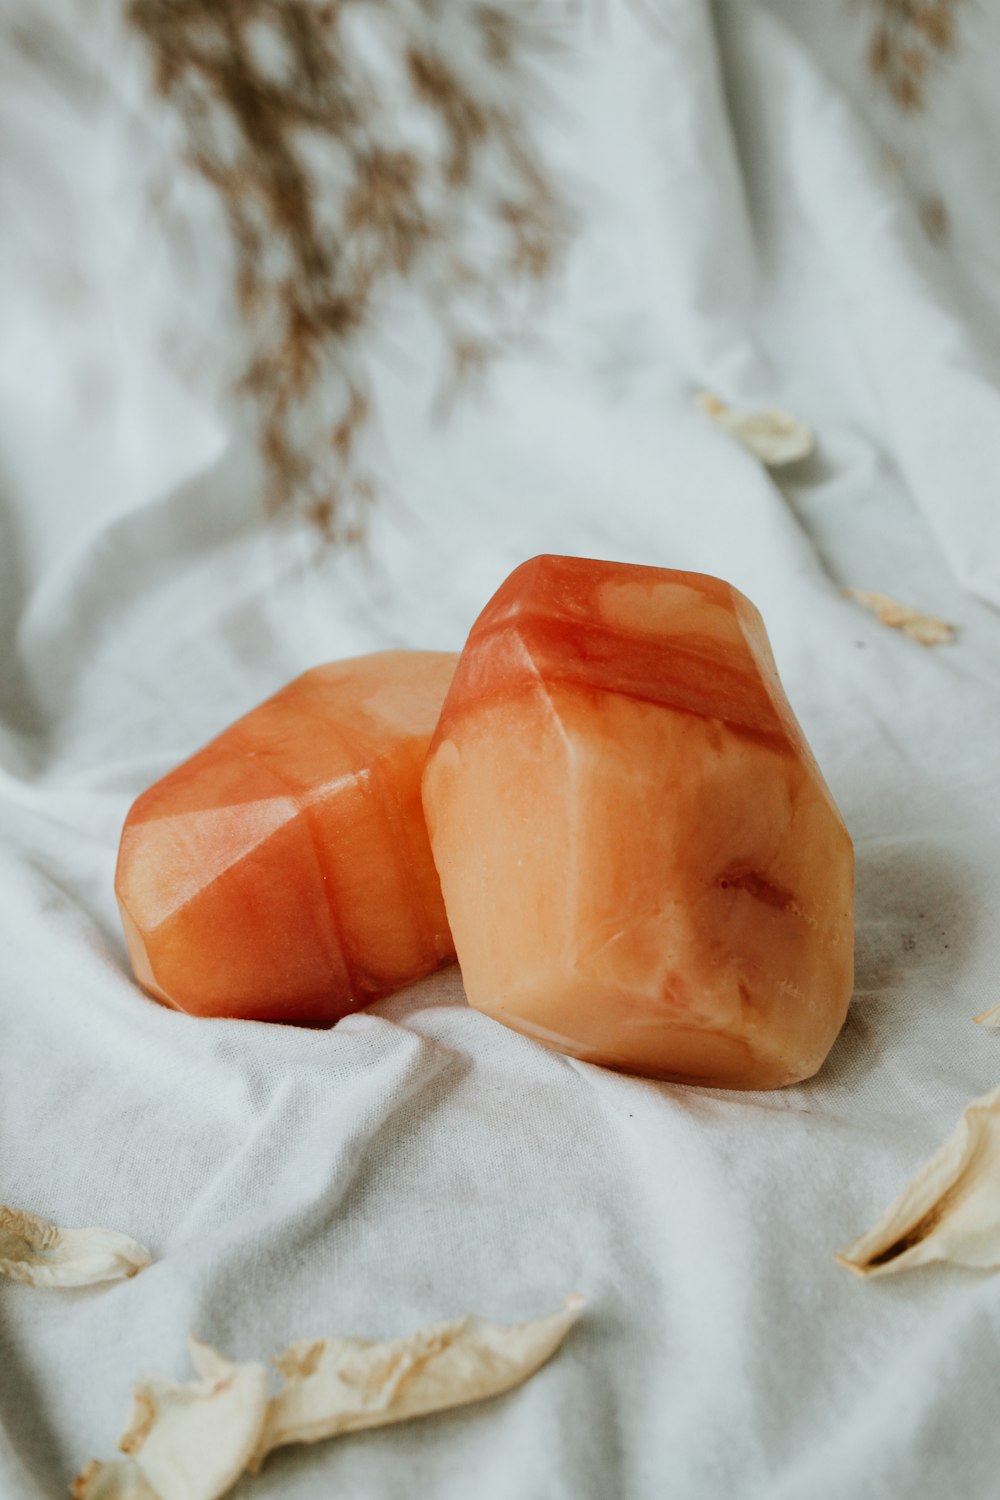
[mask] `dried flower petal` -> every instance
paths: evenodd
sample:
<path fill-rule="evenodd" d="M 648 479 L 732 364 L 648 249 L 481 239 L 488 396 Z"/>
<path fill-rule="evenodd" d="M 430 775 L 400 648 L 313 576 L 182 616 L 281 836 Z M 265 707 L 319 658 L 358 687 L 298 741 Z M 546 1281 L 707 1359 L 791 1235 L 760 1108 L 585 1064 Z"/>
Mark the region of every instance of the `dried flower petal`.
<path fill-rule="evenodd" d="M 74 1500 L 219 1500 L 243 1474 L 260 1440 L 267 1409 L 267 1371 L 261 1363 L 234 1364 L 197 1340 L 188 1340 L 192 1359 L 200 1379 L 184 1384 L 156 1376 L 135 1387 L 131 1419 L 118 1444 L 129 1460 L 89 1464 L 74 1482 Z"/>
<path fill-rule="evenodd" d="M 872 611 L 883 624 L 901 631 L 911 639 L 925 646 L 932 646 L 953 641 L 956 634 L 956 626 L 939 618 L 924 614 L 881 593 L 850 588 L 843 591 L 845 595 Z"/>
<path fill-rule="evenodd" d="M 150 1487 L 138 1465 L 130 1459 L 108 1463 L 102 1463 L 96 1460 L 90 1462 L 73 1482 L 70 1493 L 73 1500 L 161 1500 Z"/>
<path fill-rule="evenodd" d="M 696 399 L 702 410 L 713 422 L 738 440 L 768 467 L 774 468 L 797 462 L 809 456 L 815 450 L 815 435 L 809 426 L 786 411 L 776 408 L 745 410 L 730 408 L 712 393 L 702 391 Z"/>
<path fill-rule="evenodd" d="M 0 1275 L 35 1286 L 77 1287 L 132 1277 L 147 1266 L 152 1258 L 148 1249 L 123 1234 L 99 1228 L 66 1229 L 26 1211 L 0 1205 Z"/>
<path fill-rule="evenodd" d="M 579 1315 L 584 1299 L 568 1296 L 563 1311 L 535 1321 L 506 1327 L 473 1316 L 424 1328 L 408 1336 L 382 1343 L 350 1338 L 297 1341 L 274 1361 L 288 1383 L 270 1404 L 255 1467 L 268 1452 L 284 1444 L 315 1441 L 353 1430 L 381 1426 L 471 1403 L 505 1392 L 526 1380 L 554 1354 Z"/>
<path fill-rule="evenodd" d="M 269 1450 L 288 1443 L 314 1441 L 356 1429 L 381 1426 L 493 1396 L 522 1383 L 552 1356 L 579 1315 L 584 1300 L 573 1294 L 559 1314 L 509 1328 L 472 1317 L 432 1326 L 397 1340 L 380 1343 L 356 1339 L 301 1340 L 274 1360 L 287 1384 L 269 1403 L 265 1366 L 255 1363 L 236 1364 L 192 1337 L 188 1347 L 199 1379 L 185 1384 L 155 1376 L 135 1387 L 131 1419 L 118 1444 L 127 1459 L 88 1463 L 73 1483 L 72 1500 L 219 1500 L 246 1470 L 256 1471 Z"/>
<path fill-rule="evenodd" d="M 837 1263 L 865 1278 L 884 1275 L 940 1260 L 976 1268 L 1000 1267 L 1000 1088 L 975 1099 L 965 1110 L 955 1131 L 919 1172 L 868 1233 L 864 1234 L 836 1257 Z"/>
<path fill-rule="evenodd" d="M 991 1028 L 1000 1028 L 1000 1002 L 986 1011 L 975 1016 L 973 1019 L 975 1023 Z"/>

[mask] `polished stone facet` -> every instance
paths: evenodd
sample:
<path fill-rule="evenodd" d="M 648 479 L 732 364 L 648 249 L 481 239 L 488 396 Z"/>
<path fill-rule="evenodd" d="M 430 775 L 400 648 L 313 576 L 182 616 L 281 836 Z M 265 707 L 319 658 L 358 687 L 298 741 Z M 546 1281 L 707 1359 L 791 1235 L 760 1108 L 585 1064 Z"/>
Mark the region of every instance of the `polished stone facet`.
<path fill-rule="evenodd" d="M 540 557 L 514 571 L 473 626 L 443 710 L 424 773 L 424 808 L 469 1001 L 480 1010 L 558 1050 L 595 1063 L 660 1078 L 739 1088 L 772 1088 L 808 1077 L 821 1065 L 844 1019 L 852 987 L 853 852 L 850 839 L 782 690 L 759 613 L 735 588 L 703 575 L 569 558 Z"/>
<path fill-rule="evenodd" d="M 119 853 L 116 888 L 133 968 L 144 988 L 169 1005 L 198 1015 L 239 1017 L 322 1026 L 411 982 L 455 957 L 420 805 L 420 781 L 426 750 L 457 659 L 449 654 L 398 651 L 322 666 L 298 678 L 140 796 L 127 817 Z"/>

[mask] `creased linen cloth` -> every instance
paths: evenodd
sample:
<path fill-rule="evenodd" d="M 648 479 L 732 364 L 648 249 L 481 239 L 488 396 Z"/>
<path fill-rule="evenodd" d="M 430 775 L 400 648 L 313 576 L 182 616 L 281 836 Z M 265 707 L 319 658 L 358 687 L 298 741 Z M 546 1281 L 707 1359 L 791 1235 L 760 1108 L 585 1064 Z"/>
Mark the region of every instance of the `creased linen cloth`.
<path fill-rule="evenodd" d="M 904 183 L 880 170 L 878 112 L 857 79 L 859 41 L 834 6 L 668 5 L 659 18 L 613 6 L 583 32 L 548 145 L 578 181 L 583 217 L 565 280 L 527 352 L 502 367 L 487 398 L 434 425 L 398 370 L 383 371 L 380 389 L 393 498 L 375 514 L 367 554 L 320 554 L 308 533 L 266 525 L 253 501 L 257 476 L 239 431 L 170 371 L 154 333 L 184 300 L 184 285 L 142 277 L 143 237 L 102 235 L 123 204 L 77 170 L 87 140 L 114 133 L 116 114 L 49 121 L 74 189 L 23 170 L 8 185 L 0 352 L 2 717 L 0 721 L 0 1198 L 71 1224 L 105 1223 L 150 1244 L 156 1264 L 120 1287 L 61 1295 L 0 1283 L 0 1497 L 56 1497 L 90 1456 L 110 1457 L 140 1374 L 186 1375 L 188 1330 L 237 1358 L 264 1358 L 302 1335 L 391 1336 L 468 1310 L 510 1322 L 552 1311 L 571 1288 L 588 1297 L 588 1312 L 556 1359 L 524 1389 L 479 1408 L 276 1456 L 241 1495 L 464 1498 L 528 1500 L 995 1496 L 1000 1444 L 995 1417 L 1000 1280 L 941 1267 L 865 1287 L 834 1266 L 832 1253 L 868 1225 L 951 1128 L 965 1102 L 1000 1079 L 1000 1042 L 970 1020 L 999 999 L 1000 394 L 995 374 L 1000 294 L 992 169 L 1000 122 L 986 62 L 1000 27 L 984 10 L 974 44 L 939 87 L 939 140 L 925 139 L 921 171 L 951 190 L 952 241 L 928 248 Z M 454 649 L 507 570 L 543 550 L 709 570 L 742 587 L 762 609 L 789 694 L 854 836 L 858 858 L 856 993 L 845 1030 L 817 1079 L 783 1092 L 741 1095 L 634 1080 L 557 1056 L 468 1009 L 454 969 L 323 1032 L 189 1019 L 149 1003 L 131 980 L 111 889 L 117 837 L 132 797 L 237 715 L 315 662 L 395 645 Z M 700 385 L 735 401 L 780 400 L 815 424 L 820 452 L 781 485 L 693 408 Z M 841 597 L 844 585 L 884 590 L 957 622 L 957 644 L 925 652 Z M 51 290 L 68 230 L 92 292 L 75 310 Z M 90 370 L 95 327 L 115 329 Z"/>

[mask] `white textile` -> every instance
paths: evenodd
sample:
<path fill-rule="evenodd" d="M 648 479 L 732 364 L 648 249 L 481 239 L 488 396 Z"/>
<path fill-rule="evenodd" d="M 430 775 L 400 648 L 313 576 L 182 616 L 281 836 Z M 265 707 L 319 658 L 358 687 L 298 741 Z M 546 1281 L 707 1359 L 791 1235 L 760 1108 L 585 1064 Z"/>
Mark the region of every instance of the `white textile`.
<path fill-rule="evenodd" d="M 388 497 L 375 514 L 367 554 L 319 555 L 307 531 L 263 523 L 244 451 L 202 392 L 163 357 L 161 335 L 188 294 L 163 251 L 125 222 L 128 104 L 96 111 L 6 88 L 0 110 L 22 129 L 20 155 L 0 192 L 0 652 L 0 1199 L 71 1225 L 106 1224 L 149 1244 L 156 1262 L 133 1282 L 63 1294 L 0 1283 L 0 1500 L 56 1498 L 90 1456 L 110 1457 L 140 1374 L 186 1375 L 188 1330 L 236 1358 L 266 1357 L 303 1335 L 391 1336 L 469 1311 L 511 1322 L 548 1312 L 577 1289 L 589 1310 L 556 1359 L 523 1389 L 479 1408 L 276 1456 L 244 1490 L 262 1500 L 323 1496 L 501 1500 L 936 1500 L 997 1495 L 1000 1279 L 938 1267 L 864 1286 L 834 1265 L 833 1253 L 869 1225 L 977 1095 L 1000 1077 L 1000 1040 L 970 1020 L 1000 999 L 1000 217 L 997 11 L 961 7 L 964 50 L 932 81 L 928 114 L 905 126 L 878 103 L 864 70 L 865 18 L 828 0 L 676 1 L 586 9 L 546 131 L 579 204 L 580 229 L 560 291 L 484 397 L 437 423 L 413 390 L 414 364 L 387 360 L 379 389 Z M 638 1081 L 563 1058 L 469 1010 L 453 970 L 323 1032 L 194 1020 L 151 1004 L 131 979 L 111 887 L 118 834 L 133 797 L 240 713 L 312 663 L 392 645 L 458 648 L 479 608 L 515 563 L 545 550 L 701 569 L 730 579 L 762 609 L 787 689 L 857 844 L 857 990 L 845 1030 L 816 1080 L 775 1094 L 741 1095 Z M 705 419 L 692 397 L 705 386 L 732 402 L 785 404 L 817 429 L 818 455 L 777 480 Z M 842 597 L 846 586 L 883 591 L 957 623 L 958 642 L 927 651 Z M 926 239 L 907 177 L 889 169 L 881 141 L 896 131 L 922 189 L 944 195 L 952 231 L 940 246 Z"/>

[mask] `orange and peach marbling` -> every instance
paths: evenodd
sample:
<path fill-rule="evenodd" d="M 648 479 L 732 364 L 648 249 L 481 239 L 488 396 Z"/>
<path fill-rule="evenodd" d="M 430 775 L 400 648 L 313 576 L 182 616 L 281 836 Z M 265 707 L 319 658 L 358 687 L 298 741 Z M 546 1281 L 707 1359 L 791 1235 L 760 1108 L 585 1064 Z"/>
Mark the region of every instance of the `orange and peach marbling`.
<path fill-rule="evenodd" d="M 325 1026 L 454 959 L 455 954 L 420 805 L 420 778 L 430 738 L 458 658 L 446 653 L 390 652 L 316 668 L 293 681 L 140 796 L 128 816 L 121 840 L 116 887 L 135 975 L 148 991 L 167 1003 L 190 1013 Z"/>
<path fill-rule="evenodd" d="M 136 975 L 157 998 L 194 1013 L 327 1025 L 458 956 L 470 1004 L 549 1046 L 592 1062 L 650 1076 L 738 1088 L 772 1088 L 808 1077 L 820 1066 L 843 1022 L 853 983 L 853 855 L 850 839 L 784 695 L 757 610 L 730 585 L 703 575 L 570 558 L 540 557 L 516 569 L 479 616 L 460 659 L 437 653 L 393 652 L 319 668 L 296 680 L 139 798 L 123 832 L 116 886 Z"/>

